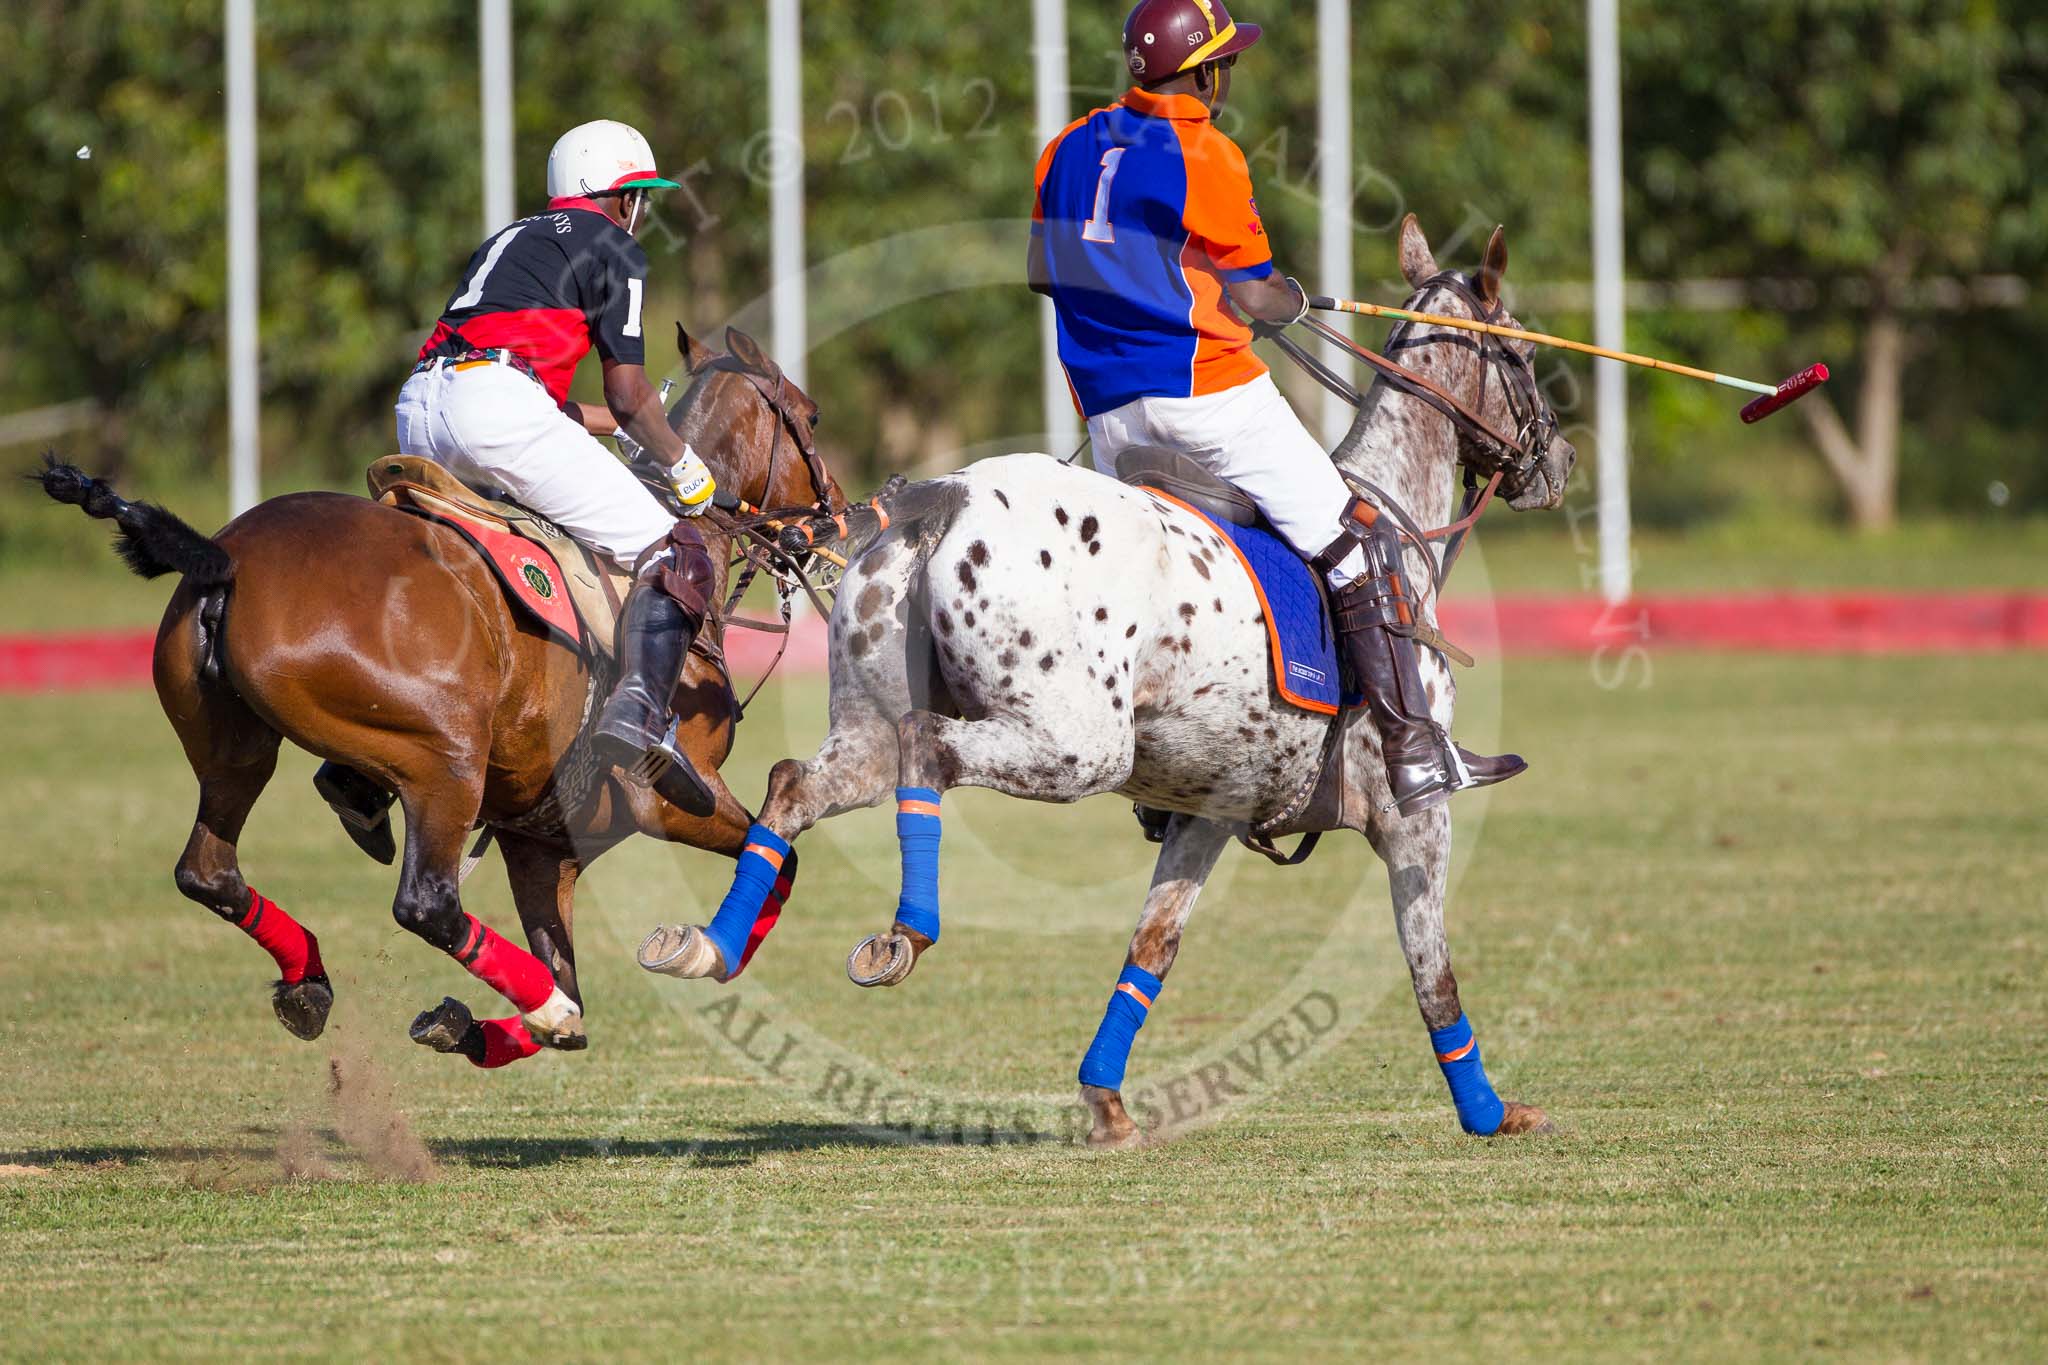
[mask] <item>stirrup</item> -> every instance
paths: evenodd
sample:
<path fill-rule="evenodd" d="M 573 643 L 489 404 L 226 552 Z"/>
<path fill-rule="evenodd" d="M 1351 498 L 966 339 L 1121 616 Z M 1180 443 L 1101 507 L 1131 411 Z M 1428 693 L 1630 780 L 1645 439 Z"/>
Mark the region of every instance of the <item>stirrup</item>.
<path fill-rule="evenodd" d="M 688 763 L 677 746 L 678 721 L 671 718 L 661 738 L 645 750 L 632 765 L 621 768 L 627 779 L 639 785 L 651 788 L 677 763 Z"/>
<path fill-rule="evenodd" d="M 718 797 L 679 745 L 679 718 L 672 717 L 661 739 L 644 751 L 630 765 L 619 765 L 626 780 L 653 791 L 689 815 L 705 817 L 716 812 Z"/>

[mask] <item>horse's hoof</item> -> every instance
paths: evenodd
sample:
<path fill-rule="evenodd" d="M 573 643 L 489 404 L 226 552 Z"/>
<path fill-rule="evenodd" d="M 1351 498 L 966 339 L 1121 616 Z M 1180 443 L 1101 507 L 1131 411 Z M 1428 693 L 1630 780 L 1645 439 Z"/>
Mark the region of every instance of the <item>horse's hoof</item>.
<path fill-rule="evenodd" d="M 1143 1133 L 1130 1118 L 1118 1092 L 1084 1084 L 1081 1088 L 1081 1097 L 1091 1116 L 1091 1129 L 1087 1138 L 1088 1147 L 1097 1151 L 1128 1150 L 1144 1145 Z"/>
<path fill-rule="evenodd" d="M 867 936 L 847 957 L 847 973 L 852 983 L 862 987 L 881 987 L 894 986 L 907 978 L 915 964 L 916 952 L 907 936 L 892 932 Z"/>
<path fill-rule="evenodd" d="M 1494 1136 L 1547 1135 L 1556 1131 L 1546 1112 L 1535 1106 L 1510 1101 L 1505 1103 L 1503 1119 Z"/>
<path fill-rule="evenodd" d="M 647 936 L 638 950 L 637 959 L 642 969 L 682 979 L 725 979 L 723 955 L 700 928 L 690 925 L 659 927 Z"/>
<path fill-rule="evenodd" d="M 456 1052 L 475 1024 L 472 1013 L 462 1002 L 452 997 L 446 997 L 439 1006 L 420 1013 L 407 1030 L 412 1041 L 444 1054 Z"/>
<path fill-rule="evenodd" d="M 546 1001 L 535 1010 L 521 1015 L 521 1021 L 534 1041 L 545 1047 L 561 1050 L 580 1050 L 588 1045 L 580 1008 L 558 985 Z"/>
<path fill-rule="evenodd" d="M 333 1002 L 333 992 L 328 978 L 324 975 L 310 976 L 296 983 L 277 982 L 273 990 L 273 1009 L 281 1024 L 294 1036 L 305 1041 L 315 1040 L 323 1033 Z"/>
<path fill-rule="evenodd" d="M 551 1034 L 543 1035 L 533 1031 L 529 1026 L 529 1035 L 544 1048 L 561 1051 L 580 1051 L 588 1049 L 589 1041 L 581 1020 L 578 1018 Z"/>

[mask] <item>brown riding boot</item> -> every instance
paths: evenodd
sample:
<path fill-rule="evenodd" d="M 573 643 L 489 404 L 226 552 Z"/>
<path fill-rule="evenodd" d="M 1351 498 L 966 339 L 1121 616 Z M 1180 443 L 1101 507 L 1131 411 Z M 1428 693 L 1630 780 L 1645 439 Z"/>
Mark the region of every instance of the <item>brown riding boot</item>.
<path fill-rule="evenodd" d="M 689 814 L 708 817 L 716 808 L 716 797 L 676 741 L 670 705 L 691 644 L 703 618 L 691 614 L 657 583 L 643 580 L 630 593 L 620 623 L 619 659 L 621 675 L 593 730 L 594 747 L 601 761 L 618 766 L 630 780 L 648 786 Z"/>

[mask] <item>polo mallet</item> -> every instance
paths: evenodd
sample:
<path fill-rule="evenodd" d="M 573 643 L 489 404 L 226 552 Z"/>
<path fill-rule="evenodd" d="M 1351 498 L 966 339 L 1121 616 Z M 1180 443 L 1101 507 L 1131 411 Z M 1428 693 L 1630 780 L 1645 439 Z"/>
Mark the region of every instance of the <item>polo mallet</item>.
<path fill-rule="evenodd" d="M 1826 364 L 1816 363 L 1774 386 L 1700 369 L 1652 357 L 1612 350 L 1566 338 L 1469 319 L 1424 313 L 1367 303 L 1314 295 L 1308 302 L 1313 309 L 1378 317 L 1518 339 L 1693 378 L 1761 396 L 1740 409 L 1743 422 L 1752 424 L 1790 404 L 1830 379 Z"/>

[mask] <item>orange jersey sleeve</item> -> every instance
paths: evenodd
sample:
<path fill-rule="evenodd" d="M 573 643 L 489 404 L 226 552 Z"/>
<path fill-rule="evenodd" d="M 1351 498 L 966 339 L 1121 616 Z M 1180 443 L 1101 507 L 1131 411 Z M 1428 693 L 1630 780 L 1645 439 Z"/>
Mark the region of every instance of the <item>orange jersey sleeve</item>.
<path fill-rule="evenodd" d="M 1199 242 L 1206 259 L 1229 281 L 1262 278 L 1272 271 L 1272 251 L 1258 211 L 1247 162 L 1239 146 L 1208 122 L 1176 126 L 1181 131 L 1187 172 L 1187 188 L 1184 221 L 1193 242 Z"/>

